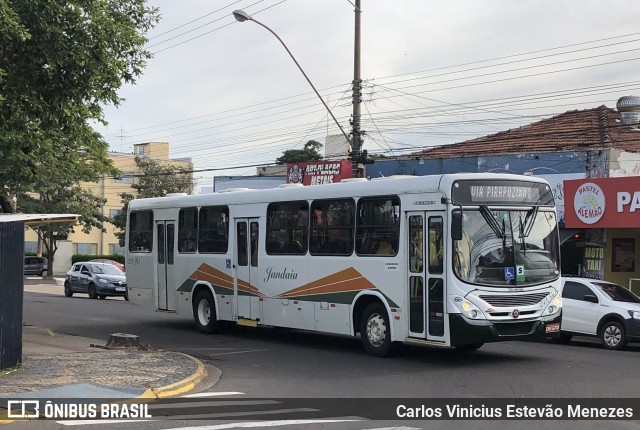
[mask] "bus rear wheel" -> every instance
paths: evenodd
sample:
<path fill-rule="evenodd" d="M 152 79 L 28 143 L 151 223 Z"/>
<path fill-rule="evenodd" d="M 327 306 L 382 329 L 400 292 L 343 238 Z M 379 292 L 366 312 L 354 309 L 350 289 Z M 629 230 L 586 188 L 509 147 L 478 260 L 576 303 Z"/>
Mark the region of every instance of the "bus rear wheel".
<path fill-rule="evenodd" d="M 373 356 L 384 357 L 392 355 L 397 345 L 391 341 L 391 337 L 389 320 L 387 312 L 384 306 L 380 303 L 371 303 L 365 309 L 363 313 L 360 325 L 360 334 L 363 345 L 367 353 Z"/>
<path fill-rule="evenodd" d="M 219 330 L 220 324 L 217 318 L 215 308 L 215 303 L 211 292 L 207 290 L 202 290 L 195 295 L 193 303 L 193 312 L 196 329 L 202 333 L 209 334 L 217 332 Z"/>

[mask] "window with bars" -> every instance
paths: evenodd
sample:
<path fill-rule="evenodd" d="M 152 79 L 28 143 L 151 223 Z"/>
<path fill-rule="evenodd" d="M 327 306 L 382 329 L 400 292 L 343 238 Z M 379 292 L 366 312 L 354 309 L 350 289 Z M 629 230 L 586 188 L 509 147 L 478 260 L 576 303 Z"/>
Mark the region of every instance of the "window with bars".
<path fill-rule="evenodd" d="M 90 255 L 97 255 L 98 246 L 97 243 L 73 243 L 72 246 L 73 254 Z"/>

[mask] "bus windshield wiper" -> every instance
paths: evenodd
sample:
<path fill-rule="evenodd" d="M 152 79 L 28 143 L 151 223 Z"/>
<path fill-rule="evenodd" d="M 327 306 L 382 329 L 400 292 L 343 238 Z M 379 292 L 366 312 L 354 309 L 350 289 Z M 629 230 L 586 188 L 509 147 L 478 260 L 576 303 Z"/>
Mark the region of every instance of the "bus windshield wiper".
<path fill-rule="evenodd" d="M 533 227 L 536 218 L 540 207 L 536 206 L 528 211 L 524 219 L 520 221 L 520 238 L 524 239 L 529 236 Z"/>
<path fill-rule="evenodd" d="M 489 226 L 496 235 L 499 238 L 504 240 L 506 237 L 504 228 L 500 226 L 500 225 L 494 216 L 492 212 L 488 209 L 486 205 L 480 205 L 479 209 L 481 214 Z"/>

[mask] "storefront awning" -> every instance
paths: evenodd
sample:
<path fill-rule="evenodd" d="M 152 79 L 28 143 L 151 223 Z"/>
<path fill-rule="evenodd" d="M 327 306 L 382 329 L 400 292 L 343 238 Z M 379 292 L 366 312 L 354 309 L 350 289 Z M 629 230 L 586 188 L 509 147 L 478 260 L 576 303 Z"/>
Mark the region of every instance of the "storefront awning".
<path fill-rule="evenodd" d="M 23 222 L 28 225 L 34 226 L 56 222 L 75 222 L 81 216 L 76 214 L 0 214 L 0 222 Z"/>

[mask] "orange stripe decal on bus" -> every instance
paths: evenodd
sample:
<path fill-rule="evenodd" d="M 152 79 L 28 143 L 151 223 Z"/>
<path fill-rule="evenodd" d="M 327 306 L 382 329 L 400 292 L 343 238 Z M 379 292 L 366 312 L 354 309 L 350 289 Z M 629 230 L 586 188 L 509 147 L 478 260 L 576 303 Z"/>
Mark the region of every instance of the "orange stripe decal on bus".
<path fill-rule="evenodd" d="M 290 297 L 314 295 L 332 293 L 338 293 L 375 289 L 375 286 L 354 268 L 352 267 L 296 288 L 275 296 L 285 298 Z"/>
<path fill-rule="evenodd" d="M 192 279 L 198 281 L 203 281 L 211 283 L 213 285 L 218 285 L 222 287 L 228 288 L 233 290 L 234 287 L 233 282 L 233 277 L 208 265 L 203 262 L 190 277 Z M 258 290 L 258 289 L 246 281 L 239 279 L 238 282 L 238 290 L 244 292 L 262 297 L 265 295 Z"/>

